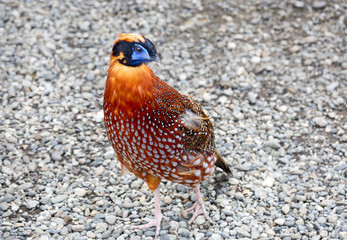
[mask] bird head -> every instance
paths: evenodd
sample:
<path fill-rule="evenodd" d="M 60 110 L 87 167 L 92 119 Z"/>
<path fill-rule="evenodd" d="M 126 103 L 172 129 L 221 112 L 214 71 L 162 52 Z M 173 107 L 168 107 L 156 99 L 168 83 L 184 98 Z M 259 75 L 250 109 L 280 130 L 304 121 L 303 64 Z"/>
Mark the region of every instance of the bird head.
<path fill-rule="evenodd" d="M 116 61 L 124 65 L 132 67 L 136 67 L 148 62 L 154 61 L 158 62 L 159 60 L 156 50 L 153 43 L 148 39 L 142 35 L 138 34 L 119 34 L 117 39 L 114 44 L 111 55 L 111 62 Z"/>

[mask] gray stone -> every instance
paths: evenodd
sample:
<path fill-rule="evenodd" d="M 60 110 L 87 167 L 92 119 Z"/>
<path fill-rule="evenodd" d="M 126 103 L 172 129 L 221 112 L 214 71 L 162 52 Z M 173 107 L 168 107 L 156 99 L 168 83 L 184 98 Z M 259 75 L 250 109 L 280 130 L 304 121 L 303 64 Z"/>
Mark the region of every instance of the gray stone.
<path fill-rule="evenodd" d="M 275 140 L 268 140 L 270 141 L 266 141 L 264 144 L 264 147 L 270 147 L 277 150 L 278 149 L 282 146 L 277 142 L 279 141 Z"/>
<path fill-rule="evenodd" d="M 222 213 L 223 213 L 227 216 L 233 216 L 233 214 L 232 210 L 226 209 L 222 209 Z"/>
<path fill-rule="evenodd" d="M 74 191 L 75 194 L 81 197 L 84 197 L 86 195 L 87 191 L 83 188 L 75 188 Z"/>
<path fill-rule="evenodd" d="M 281 210 L 283 210 L 281 211 L 285 214 L 288 214 L 290 210 L 290 209 L 289 205 L 284 205 Z"/>
<path fill-rule="evenodd" d="M 309 44 L 317 42 L 317 37 L 313 36 L 308 36 L 304 38 L 304 42 Z"/>
<path fill-rule="evenodd" d="M 339 232 L 339 235 L 340 239 L 347 239 L 347 231 L 343 232 Z"/>
<path fill-rule="evenodd" d="M 282 226 L 285 222 L 285 219 L 282 218 L 278 218 L 273 221 L 278 225 Z"/>
<path fill-rule="evenodd" d="M 155 235 L 155 231 L 145 231 L 144 235 L 148 237 L 154 237 Z"/>
<path fill-rule="evenodd" d="M 38 201 L 34 200 L 27 200 L 26 203 L 26 207 L 29 209 L 33 209 L 37 207 L 39 203 Z"/>
<path fill-rule="evenodd" d="M 335 168 L 336 171 L 339 171 L 347 169 L 347 164 L 346 163 L 342 163 L 342 164 L 336 167 Z"/>
<path fill-rule="evenodd" d="M 95 79 L 95 76 L 93 72 L 89 72 L 87 75 L 86 79 L 89 81 L 91 81 Z"/>
<path fill-rule="evenodd" d="M 123 207 L 127 209 L 133 208 L 133 202 L 128 198 L 126 198 L 123 203 Z"/>
<path fill-rule="evenodd" d="M 204 216 L 201 215 L 197 217 L 194 222 L 195 224 L 200 225 L 204 223 L 206 222 L 204 221 L 206 221 Z"/>
<path fill-rule="evenodd" d="M 14 203 L 12 203 L 11 209 L 14 213 L 15 212 L 20 208 L 19 205 L 18 205 Z M 1 210 L 1 206 L 0 208 Z M 1 205 L 1 204 L 0 203 L 0 205 Z"/>
<path fill-rule="evenodd" d="M 18 186 L 18 189 L 27 190 L 33 187 L 33 184 L 30 182 L 26 183 L 23 184 Z"/>
<path fill-rule="evenodd" d="M 105 220 L 108 224 L 113 225 L 114 225 L 116 221 L 116 217 L 113 215 L 106 215 Z"/>
<path fill-rule="evenodd" d="M 300 9 L 305 7 L 305 3 L 301 1 L 296 1 L 294 4 L 295 7 Z"/>
<path fill-rule="evenodd" d="M 189 230 L 185 228 L 178 228 L 178 234 L 182 236 L 183 237 L 189 237 Z"/>
<path fill-rule="evenodd" d="M 45 221 L 49 221 L 51 218 L 51 213 L 50 215 L 49 211 L 45 211 L 41 212 L 38 218 L 36 219 L 41 222 Z"/>
<path fill-rule="evenodd" d="M 13 201 L 15 198 L 12 194 L 5 194 L 5 196 L 0 199 L 0 202 L 5 202 L 9 203 Z"/>
<path fill-rule="evenodd" d="M 323 117 L 316 117 L 312 119 L 314 120 L 313 121 L 316 126 L 321 127 L 326 127 L 328 123 L 326 119 Z"/>
<path fill-rule="evenodd" d="M 69 232 L 68 228 L 67 227 L 63 227 L 60 232 L 60 233 L 62 236 L 66 236 Z"/>
<path fill-rule="evenodd" d="M 99 176 L 103 174 L 105 169 L 104 168 L 103 166 L 99 166 L 101 167 L 97 167 L 95 170 L 95 175 Z"/>
<path fill-rule="evenodd" d="M 178 238 L 174 235 L 172 234 L 161 234 L 160 236 L 160 240 L 174 240 Z"/>
<path fill-rule="evenodd" d="M 36 171 L 37 167 L 37 163 L 35 162 L 30 162 L 28 165 L 28 169 L 32 172 Z"/>
<path fill-rule="evenodd" d="M 52 198 L 51 200 L 53 204 L 59 203 L 65 201 L 68 197 L 68 195 L 57 195 L 57 196 Z"/>
<path fill-rule="evenodd" d="M 81 232 L 85 230 L 85 226 L 83 225 L 78 224 L 76 225 L 71 225 L 71 230 L 75 232 Z"/>
<path fill-rule="evenodd" d="M 325 8 L 327 4 L 325 1 L 314 1 L 312 7 L 312 8 L 316 10 L 320 10 Z"/>
<path fill-rule="evenodd" d="M 249 92 L 248 95 L 248 99 L 251 104 L 255 104 L 256 102 L 257 94 L 253 93 L 254 92 Z"/>
<path fill-rule="evenodd" d="M 238 169 L 243 171 L 247 171 L 251 170 L 251 166 L 252 168 L 251 164 L 247 163 L 245 163 L 243 164 L 238 166 Z"/>
<path fill-rule="evenodd" d="M 102 238 L 105 239 L 110 239 L 111 233 L 110 231 L 104 231 L 102 235 Z"/>
<path fill-rule="evenodd" d="M 334 90 L 339 86 L 339 82 L 333 82 L 331 83 L 326 86 L 326 90 L 329 92 L 330 92 Z"/>
<path fill-rule="evenodd" d="M 338 219 L 337 215 L 331 213 L 331 214 L 327 216 L 327 218 L 328 222 L 333 223 L 335 223 Z"/>
<path fill-rule="evenodd" d="M 113 150 L 111 151 L 106 152 L 104 156 L 106 160 L 107 159 L 112 159 L 114 156 L 114 151 Z"/>
<path fill-rule="evenodd" d="M 317 220 L 318 223 L 322 225 L 326 224 L 327 221 L 325 217 L 318 217 Z"/>
<path fill-rule="evenodd" d="M 55 152 L 52 152 L 51 157 L 52 160 L 57 161 L 61 161 L 62 159 L 61 153 L 57 151 L 53 151 Z"/>
<path fill-rule="evenodd" d="M 131 188 L 134 189 L 140 189 L 143 183 L 143 181 L 139 179 L 134 181 L 131 183 Z"/>
<path fill-rule="evenodd" d="M 223 239 L 222 236 L 221 236 L 217 234 L 212 234 L 209 239 L 210 240 L 222 240 Z"/>
<path fill-rule="evenodd" d="M 284 223 L 285 226 L 291 227 L 295 226 L 295 221 L 293 220 L 286 220 Z"/>
<path fill-rule="evenodd" d="M 179 228 L 179 223 L 175 221 L 170 221 L 170 230 L 175 231 Z"/>
<path fill-rule="evenodd" d="M 108 225 L 107 224 L 102 222 L 103 223 L 97 223 L 95 227 L 96 232 L 103 232 L 107 229 Z"/>
<path fill-rule="evenodd" d="M 5 211 L 9 208 L 8 204 L 4 203 L 0 203 L 0 209 L 1 211 Z"/>
<path fill-rule="evenodd" d="M 247 238 L 251 237 L 251 234 L 247 231 L 241 227 L 241 228 L 236 229 L 237 233 L 240 235 L 242 236 L 240 237 L 246 237 Z"/>
<path fill-rule="evenodd" d="M 271 188 L 274 184 L 274 178 L 270 176 L 266 177 L 262 183 L 263 188 L 264 187 L 268 187 Z"/>

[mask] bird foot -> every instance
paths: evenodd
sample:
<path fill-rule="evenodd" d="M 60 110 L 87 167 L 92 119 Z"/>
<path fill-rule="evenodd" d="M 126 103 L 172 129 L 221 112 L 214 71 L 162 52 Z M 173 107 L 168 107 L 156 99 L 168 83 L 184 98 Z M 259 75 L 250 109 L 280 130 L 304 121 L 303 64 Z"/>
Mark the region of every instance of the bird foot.
<path fill-rule="evenodd" d="M 132 226 L 131 229 L 147 229 L 153 227 L 153 226 L 156 227 L 156 237 L 158 236 L 161 228 L 161 222 L 163 219 L 167 221 L 169 220 L 168 218 L 164 216 L 160 213 L 161 214 L 156 214 L 154 218 L 153 219 L 149 218 L 144 218 L 143 220 L 147 221 L 149 223 L 145 224 L 136 226 Z"/>
<path fill-rule="evenodd" d="M 210 217 L 208 215 L 206 211 L 202 197 L 200 193 L 199 187 L 198 185 L 195 189 L 197 198 L 197 200 L 194 205 L 190 208 L 184 211 L 186 213 L 194 211 L 192 218 L 190 219 L 188 223 L 191 224 L 194 222 L 198 215 L 203 214 L 204 214 L 205 219 L 207 219 L 211 224 L 215 224 L 214 223 Z"/>
<path fill-rule="evenodd" d="M 197 201 L 192 207 L 184 211 L 186 213 L 194 211 L 193 215 L 189 221 L 188 223 L 191 224 L 194 222 L 198 215 L 203 214 L 206 219 L 211 223 L 213 224 L 214 223 L 210 217 L 208 215 L 204 206 L 204 204 Z"/>

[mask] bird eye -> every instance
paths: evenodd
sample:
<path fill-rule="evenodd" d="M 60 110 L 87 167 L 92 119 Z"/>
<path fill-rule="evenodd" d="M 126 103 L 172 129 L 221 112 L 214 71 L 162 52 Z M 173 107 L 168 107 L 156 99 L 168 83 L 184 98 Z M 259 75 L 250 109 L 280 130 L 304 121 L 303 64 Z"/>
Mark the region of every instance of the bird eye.
<path fill-rule="evenodd" d="M 142 48 L 137 46 L 136 49 L 135 47 L 136 52 L 141 53 L 142 52 Z"/>

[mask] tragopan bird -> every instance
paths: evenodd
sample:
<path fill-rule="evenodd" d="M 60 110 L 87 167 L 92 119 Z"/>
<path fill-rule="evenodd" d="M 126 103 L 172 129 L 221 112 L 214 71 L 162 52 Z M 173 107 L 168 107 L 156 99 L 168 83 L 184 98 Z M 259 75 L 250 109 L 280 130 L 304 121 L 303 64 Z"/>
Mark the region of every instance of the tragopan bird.
<path fill-rule="evenodd" d="M 203 213 L 206 218 L 211 221 L 205 209 L 199 187 L 200 182 L 211 176 L 215 169 L 215 164 L 229 174 L 230 170 L 221 156 L 215 148 L 213 126 L 201 107 L 197 102 L 187 96 L 183 95 L 158 78 L 146 64 L 152 61 L 158 61 L 157 53 L 152 41 L 140 34 L 120 34 L 114 44 L 110 57 L 110 61 L 104 96 L 104 121 L 107 135 L 123 168 L 124 166 L 137 177 L 145 181 L 154 193 L 155 201 L 155 214 L 154 219 L 146 219 L 148 223 L 133 228 L 143 229 L 155 226 L 158 236 L 162 219 L 167 219 L 161 214 L 159 186 L 161 179 L 167 180 L 195 188 L 197 196 L 197 202 L 187 212 L 194 211 L 193 215 L 189 222 L 193 222 L 199 214 Z"/>

